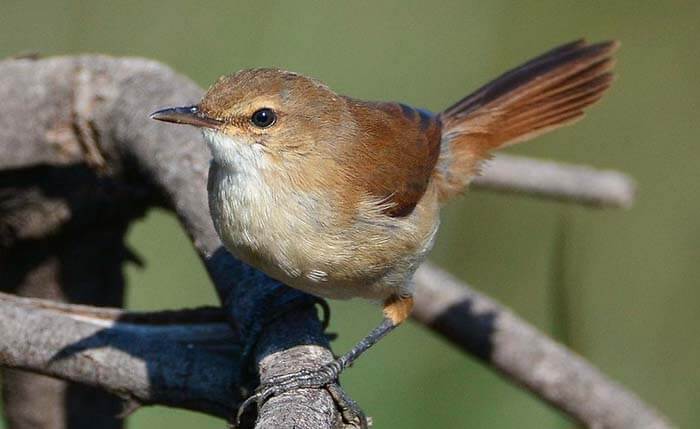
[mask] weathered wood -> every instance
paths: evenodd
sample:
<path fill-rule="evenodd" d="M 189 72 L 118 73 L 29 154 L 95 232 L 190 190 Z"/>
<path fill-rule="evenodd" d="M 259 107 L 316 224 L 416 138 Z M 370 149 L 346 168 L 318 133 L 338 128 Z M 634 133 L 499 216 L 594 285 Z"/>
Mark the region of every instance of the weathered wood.
<path fill-rule="evenodd" d="M 517 380 L 518 384 L 533 392 L 540 398 L 589 428 L 634 428 L 659 429 L 672 427 L 666 418 L 644 403 L 636 396 L 608 378 L 581 357 L 540 332 L 533 326 L 521 319 L 510 310 L 461 282 L 443 270 L 425 263 L 417 272 L 415 278 L 418 291 L 414 318 L 442 335 L 458 347 L 473 356 L 477 357 L 510 380 Z"/>
<path fill-rule="evenodd" d="M 196 101 L 202 92 L 195 84 L 156 62 L 140 59 L 115 59 L 102 55 L 40 60 L 11 59 L 0 62 L 0 96 L 14 104 L 6 106 L 11 114 L 0 115 L 0 170 L 23 174 L 28 169 L 49 167 L 50 171 L 79 169 L 87 165 L 98 180 L 108 180 L 118 184 L 126 197 L 125 208 L 131 208 L 131 200 L 164 206 L 174 210 L 193 242 L 213 280 L 222 303 L 246 341 L 250 339 L 248 333 L 253 332 L 259 346 L 253 348 L 251 358 L 270 371 L 262 371 L 263 381 L 268 373 L 296 371 L 302 367 L 287 355 L 299 353 L 299 348 L 309 350 L 310 361 L 305 364 L 321 365 L 331 353 L 321 354 L 314 350 L 328 347 L 313 306 L 297 306 L 289 315 L 302 323 L 293 330 L 276 322 L 263 331 L 256 328 L 256 323 L 265 320 L 264 308 L 275 307 L 274 303 L 292 300 L 300 294 L 234 260 L 223 248 L 211 224 L 206 199 L 206 176 L 210 154 L 196 131 L 181 127 L 165 127 L 148 119 L 148 114 L 162 106 Z M 329 427 L 339 427 L 339 415 L 334 407 L 328 407 L 330 396 L 324 389 L 308 390 L 293 393 L 309 407 L 296 419 L 296 410 L 283 406 L 263 406 L 261 413 L 274 412 L 299 421 L 334 422 Z M 63 212 L 43 209 L 44 214 L 59 213 L 49 223 L 48 231 L 58 230 L 73 220 L 70 199 L 60 194 L 52 196 L 70 209 Z M 291 351 L 280 347 L 265 347 L 268 338 L 281 338 L 300 345 Z M 8 241 L 18 240 L 27 234 L 8 227 Z M 45 181 L 46 177 L 32 175 L 34 180 Z M 245 312 L 243 303 L 256 311 Z"/>
<path fill-rule="evenodd" d="M 230 398 L 231 408 L 241 399 L 231 391 L 252 385 L 253 380 L 237 378 L 241 348 L 250 350 L 261 379 L 325 363 L 332 357 L 313 305 L 298 305 L 261 328 L 257 321 L 269 319 L 269 313 L 283 308 L 285 302 L 300 301 L 303 296 L 233 259 L 221 246 L 210 221 L 204 189 L 209 155 L 196 131 L 182 127 L 167 127 L 148 120 L 148 114 L 159 107 L 192 103 L 199 99 L 201 90 L 190 81 L 156 62 L 139 59 L 115 59 L 99 55 L 39 60 L 19 59 L 0 62 L 0 97 L 7 104 L 0 118 L 0 180 L 3 172 L 28 177 L 30 189 L 36 181 L 46 181 L 46 174 L 87 169 L 86 182 L 112 183 L 118 191 L 116 200 L 128 211 L 156 204 L 174 209 L 214 281 L 226 316 L 237 332 L 231 341 L 239 350 L 210 357 L 210 370 L 231 365 L 224 378 L 199 382 L 200 390 L 177 384 L 183 373 L 166 371 L 171 362 L 150 353 L 139 338 L 151 338 L 153 327 L 111 322 L 98 333 L 93 323 L 52 310 L 12 306 L 0 312 L 0 323 L 14 311 L 26 311 L 21 317 L 34 320 L 43 333 L 55 333 L 51 327 L 63 327 L 61 331 L 93 339 L 86 343 L 58 335 L 54 344 L 34 331 L 18 331 L 20 326 L 8 325 L 7 332 L 19 333 L 27 344 L 59 347 L 58 359 L 28 361 L 32 354 L 16 353 L 21 346 L 11 335 L 0 338 L 0 363 L 120 391 L 139 401 L 164 403 L 220 415 L 229 413 L 229 406 L 219 398 Z M 669 427 L 662 417 L 592 369 L 549 345 L 553 342 L 505 309 L 480 294 L 456 291 L 455 282 L 439 275 L 428 277 L 421 271 L 415 317 L 503 373 L 585 424 L 602 427 L 628 427 L 633 414 L 648 417 L 649 427 Z M 487 171 L 475 184 L 487 188 L 521 192 L 587 204 L 626 205 L 631 197 L 629 180 L 623 176 L 562 166 L 547 171 L 564 172 L 567 178 L 599 178 L 600 189 L 586 189 L 582 182 L 572 187 L 563 186 L 555 173 L 542 181 L 533 176 L 532 168 L 514 169 L 528 176 L 505 174 L 512 159 L 492 163 L 503 166 L 498 174 Z M 81 233 L 66 227 L 79 219 L 92 219 L 93 211 L 84 209 L 71 187 L 50 195 L 40 188 L 33 193 L 41 208 L 10 204 L 0 215 L 6 227 L 0 229 L 0 238 L 10 246 L 47 235 Z M 325 389 L 303 389 L 271 399 L 261 409 L 258 427 L 337 427 L 342 425 L 338 411 Z M 552 393 L 552 384 L 538 382 L 538 367 L 528 365 L 546 356 L 558 371 L 571 377 L 569 384 L 556 384 L 557 389 L 581 390 L 593 402 L 589 382 L 606 394 L 593 406 L 570 403 L 581 396 Z M 96 371 L 80 371 L 75 362 L 93 358 L 97 349 L 112 356 L 104 362 L 121 362 L 121 366 L 99 365 L 101 384 L 95 380 Z M 147 363 L 131 380 L 117 370 L 138 361 Z M 187 352 L 172 345 L 173 368 L 190 361 L 177 354 Z M 468 293 L 469 309 L 489 309 L 471 314 L 458 299 Z M 187 394 L 173 399 L 168 385 Z M 63 319 L 45 323 L 46 312 Z M 16 186 L 16 178 L 10 180 L 0 188 Z M 515 341 L 526 331 L 529 341 Z M 475 335 L 460 336 L 455 333 L 469 331 Z"/>

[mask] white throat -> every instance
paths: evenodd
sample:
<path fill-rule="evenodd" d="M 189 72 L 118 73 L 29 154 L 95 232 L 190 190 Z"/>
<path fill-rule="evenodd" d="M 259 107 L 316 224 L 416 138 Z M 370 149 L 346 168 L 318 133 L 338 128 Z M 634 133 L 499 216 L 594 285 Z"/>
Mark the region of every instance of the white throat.
<path fill-rule="evenodd" d="M 203 129 L 202 132 L 215 162 L 231 172 L 248 175 L 259 175 L 260 171 L 270 167 L 267 154 L 262 146 L 258 144 L 252 144 L 247 141 L 243 141 L 214 130 Z"/>

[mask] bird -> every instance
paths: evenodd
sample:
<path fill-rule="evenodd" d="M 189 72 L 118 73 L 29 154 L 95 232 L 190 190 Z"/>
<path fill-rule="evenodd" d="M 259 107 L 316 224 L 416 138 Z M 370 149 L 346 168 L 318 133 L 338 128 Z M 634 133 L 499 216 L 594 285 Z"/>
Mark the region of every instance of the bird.
<path fill-rule="evenodd" d="M 294 72 L 271 68 L 245 69 L 217 80 L 197 105 L 165 108 L 151 114 L 152 119 L 199 127 L 212 154 L 207 189 L 212 222 L 225 247 L 237 258 L 285 284 L 318 297 L 336 299 L 363 298 L 382 303 L 383 321 L 351 350 L 317 371 L 280 376 L 264 395 L 278 394 L 293 388 L 333 383 L 348 365 L 408 317 L 413 306 L 414 286 L 411 277 L 432 248 L 440 222 L 440 207 L 464 192 L 494 151 L 530 139 L 581 119 L 585 109 L 600 99 L 613 82 L 614 53 L 620 44 L 616 40 L 591 44 L 582 39 L 561 45 L 503 74 L 437 114 L 397 102 L 365 101 L 338 94 L 320 81 Z"/>

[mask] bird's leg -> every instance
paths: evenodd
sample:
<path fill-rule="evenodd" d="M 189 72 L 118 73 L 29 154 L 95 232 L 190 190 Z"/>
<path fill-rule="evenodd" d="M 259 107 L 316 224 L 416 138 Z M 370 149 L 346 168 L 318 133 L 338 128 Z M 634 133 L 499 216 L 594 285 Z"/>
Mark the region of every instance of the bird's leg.
<path fill-rule="evenodd" d="M 413 297 L 404 297 L 394 296 L 385 301 L 383 310 L 384 318 L 380 324 L 350 350 L 335 360 L 316 369 L 300 371 L 271 378 L 258 388 L 255 394 L 247 399 L 241 406 L 239 410 L 239 417 L 248 406 L 254 402 L 260 406 L 270 398 L 296 389 L 324 387 L 336 382 L 341 372 L 349 366 L 366 351 L 405 320 L 409 315 L 413 306 Z M 328 390 L 344 412 L 344 419 L 360 420 L 359 427 L 367 427 L 366 418 L 353 401 L 343 395 L 339 395 L 340 389 L 333 388 Z"/>

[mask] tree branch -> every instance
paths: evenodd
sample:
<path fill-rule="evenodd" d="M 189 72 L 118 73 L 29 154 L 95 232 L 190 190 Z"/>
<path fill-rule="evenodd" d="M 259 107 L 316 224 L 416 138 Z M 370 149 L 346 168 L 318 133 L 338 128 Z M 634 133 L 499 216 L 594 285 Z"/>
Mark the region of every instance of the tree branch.
<path fill-rule="evenodd" d="M 120 198 L 109 190 L 106 181 L 95 180 L 88 168 L 56 169 L 38 167 L 24 171 L 0 171 L 0 280 L 0 290 L 20 295 L 101 306 L 122 306 L 125 281 L 122 270 L 124 261 L 130 254 L 124 242 L 128 223 L 134 219 L 136 203 L 133 199 L 124 204 L 130 210 L 104 209 L 115 203 L 119 207 Z M 89 429 L 95 427 L 110 429 L 121 429 L 125 422 L 117 417 L 121 404 L 120 399 L 101 390 L 15 369 L 2 369 L 3 409 L 9 429 Z"/>
<path fill-rule="evenodd" d="M 125 311 L 64 304 L 56 305 L 50 301 L 0 294 L 0 330 L 3 334 L 0 340 L 0 366 L 23 369 L 97 387 L 118 395 L 126 401 L 137 404 L 158 404 L 190 409 L 225 418 L 231 416 L 240 400 L 236 388 L 240 386 L 238 378 L 239 370 L 240 343 L 224 320 L 221 310 L 204 309 L 193 311 L 150 313 L 130 313 Z"/>
<path fill-rule="evenodd" d="M 593 207 L 629 208 L 634 201 L 636 186 L 630 177 L 620 172 L 611 170 L 599 170 L 588 166 L 574 165 L 503 154 L 497 154 L 492 161 L 486 163 L 481 176 L 476 177 L 471 184 L 473 188 L 531 196 L 574 203 Z"/>
<path fill-rule="evenodd" d="M 321 364 L 332 358 L 315 311 L 310 305 L 299 306 L 275 320 L 261 333 L 256 322 L 265 317 L 265 310 L 282 308 L 287 302 L 302 302 L 304 295 L 283 286 L 263 274 L 234 260 L 222 247 L 211 224 L 206 204 L 205 179 L 209 155 L 195 130 L 161 126 L 147 119 L 147 114 L 159 107 L 195 102 L 202 92 L 190 81 L 154 62 L 137 59 L 115 59 L 98 55 L 41 60 L 11 60 L 0 62 L 0 97 L 6 101 L 6 114 L 0 117 L 0 170 L 20 171 L 39 166 L 91 165 L 93 169 L 126 185 L 126 194 L 137 188 L 139 198 L 174 209 L 212 276 L 228 320 L 233 321 L 239 345 L 248 346 L 252 338 L 258 339 L 252 351 L 261 379 Z M 552 345 L 551 341 L 480 294 L 457 292 L 453 282 L 423 268 L 419 273 L 416 318 L 459 343 L 464 348 L 582 422 L 610 421 L 613 427 L 630 427 L 625 419 L 593 417 L 589 414 L 618 415 L 598 400 L 590 413 L 569 401 L 589 397 L 590 389 L 576 395 L 556 393 L 561 384 L 542 383 L 542 367 L 532 368 L 534 348 L 514 334 L 528 335 L 533 344 Z M 77 332 L 82 341 L 58 338 L 52 347 L 71 350 L 74 354 L 38 354 L 31 363 L 23 362 L 16 350 L 24 343 L 12 343 L 0 349 L 10 357 L 4 363 L 55 375 L 77 370 L 62 359 L 85 359 L 83 353 L 99 350 L 121 364 L 113 368 L 100 364 L 100 378 L 121 367 L 127 356 L 136 356 L 143 362 L 132 387 L 118 380 L 110 380 L 111 390 L 125 392 L 146 404 L 150 400 L 142 382 L 155 383 L 170 363 L 149 354 L 143 342 L 134 339 L 144 331 L 118 325 L 99 328 L 72 318 L 64 322 L 66 331 Z M 512 158 L 493 162 L 476 184 L 481 186 L 600 205 L 622 205 L 631 198 L 629 183 L 623 176 L 610 180 L 611 174 L 558 165 L 555 170 L 568 177 L 585 178 L 574 185 L 546 184 L 554 178 L 560 183 L 561 175 L 538 180 L 530 162 Z M 269 428 L 283 426 L 331 428 L 340 425 L 340 418 L 329 395 L 322 389 L 305 389 L 273 398 L 261 408 L 257 426 Z M 603 378 L 565 353 L 550 353 L 563 374 L 592 376 L 591 386 L 609 386 Z M 158 401 L 221 415 L 228 411 L 227 405 L 195 402 L 199 397 L 190 388 L 188 399 L 172 398 L 161 392 Z M 639 402 L 629 401 L 623 391 L 607 388 L 602 391 L 620 394 L 625 407 L 642 415 L 654 414 Z M 13 325 L 4 331 L 20 329 L 26 342 L 54 326 L 35 319 L 34 326 L 42 326 L 45 331 L 28 331 Z M 114 352 L 110 346 L 110 329 L 120 339 Z M 227 386 L 249 383 L 232 375 Z M 233 393 L 220 386 L 221 394 L 235 402 Z M 520 173 L 508 176 L 504 162 L 509 164 Z M 227 365 L 237 365 L 235 355 L 223 359 Z M 170 374 L 176 378 L 189 373 L 190 368 Z M 582 378 L 571 389 L 583 387 L 588 381 Z M 604 183 L 586 190 L 587 183 Z M 20 233 L 11 233 L 9 239 L 19 239 Z M 212 368 L 220 363 L 211 355 Z M 459 337 L 470 330 L 475 336 Z M 10 304 L 0 314 L 10 314 Z M 431 283 L 431 277 L 440 279 L 440 284 Z M 615 401 L 609 398 L 608 407 L 615 407 Z M 176 351 L 159 355 L 178 356 Z M 86 380 L 91 374 L 80 373 Z"/>
<path fill-rule="evenodd" d="M 415 276 L 417 289 L 414 319 L 441 334 L 462 350 L 480 359 L 510 380 L 526 388 L 540 398 L 589 428 L 625 428 L 648 429 L 671 428 L 670 423 L 653 408 L 645 404 L 635 395 L 609 379 L 582 358 L 550 338 L 497 302 L 477 292 L 448 273 L 428 263 L 421 265 Z"/>
<path fill-rule="evenodd" d="M 222 247 L 210 220 L 206 198 L 206 178 L 209 154 L 197 131 L 183 127 L 165 127 L 148 119 L 148 114 L 159 107 L 198 100 L 202 92 L 195 84 L 158 63 L 141 59 L 118 59 L 102 56 L 83 56 L 38 60 L 7 60 L 0 62 L 0 97 L 6 101 L 7 114 L 0 115 L 0 169 L 14 174 L 41 167 L 61 175 L 79 165 L 91 166 L 98 179 L 108 178 L 124 185 L 123 193 L 129 197 L 174 209 L 209 272 L 225 310 L 245 345 L 254 342 L 249 355 L 256 364 L 262 383 L 275 374 L 295 372 L 310 366 L 317 367 L 331 360 L 332 356 L 313 305 L 300 305 L 271 322 L 261 331 L 260 324 L 286 303 L 308 301 L 308 297 L 275 281 L 232 258 Z M 297 427 L 331 428 L 340 426 L 340 415 L 326 389 L 304 389 L 286 394 L 266 403 L 259 411 L 258 428 L 275 427 L 274 422 L 285 421 Z M 73 210 L 65 210 L 61 217 L 51 221 L 50 232 L 62 231 L 72 220 Z M 6 229 L 8 242 L 15 241 L 26 235 L 12 227 Z M 73 207 L 62 195 L 49 195 L 65 206 Z M 251 377 L 243 385 L 250 386 L 258 377 Z M 306 360 L 296 359 L 302 353 Z M 25 225 L 20 221 L 11 225 Z"/>
<path fill-rule="evenodd" d="M 227 418 L 242 400 L 236 393 L 240 387 L 238 360 L 243 346 L 225 322 L 225 314 L 218 308 L 142 313 L 65 304 L 0 294 L 0 329 L 7 334 L 0 338 L 0 365 L 25 369 L 105 389 L 133 403 L 176 406 Z M 522 385 L 547 402 L 588 427 L 615 428 L 667 428 L 672 426 L 663 417 L 632 394 L 608 379 L 584 360 L 550 339 L 498 303 L 480 294 L 437 267 L 427 263 L 418 270 L 415 279 L 418 288 L 414 319 L 441 334 L 461 349 L 485 362 L 510 380 Z M 302 407 L 292 397 L 290 406 Z M 306 353 L 301 351 L 298 357 L 304 360 Z M 272 413 L 269 418 L 283 417 Z"/>

